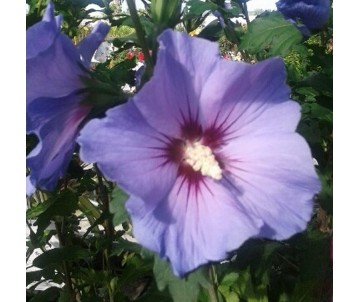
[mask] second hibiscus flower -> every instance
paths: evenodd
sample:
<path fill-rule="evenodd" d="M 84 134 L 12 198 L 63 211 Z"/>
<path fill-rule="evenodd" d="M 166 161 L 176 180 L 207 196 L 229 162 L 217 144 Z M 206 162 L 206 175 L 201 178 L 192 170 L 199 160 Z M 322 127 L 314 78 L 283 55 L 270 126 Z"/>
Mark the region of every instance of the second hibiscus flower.
<path fill-rule="evenodd" d="M 320 190 L 320 183 L 314 169 L 310 150 L 304 139 L 295 132 L 300 116 L 300 107 L 296 102 L 289 100 L 289 89 L 285 83 L 286 75 L 282 59 L 274 58 L 253 65 L 227 61 L 220 58 L 217 44 L 167 29 L 158 39 L 160 45 L 153 77 L 134 98 L 124 105 L 108 110 L 106 118 L 91 120 L 81 132 L 79 139 L 81 159 L 88 162 L 96 162 L 106 177 L 114 181 L 130 195 L 127 205 L 132 220 L 135 236 L 139 243 L 169 259 L 176 274 L 181 276 L 207 262 L 225 259 L 228 252 L 237 248 L 249 238 L 262 237 L 283 240 L 305 229 L 312 212 L 314 195 Z"/>

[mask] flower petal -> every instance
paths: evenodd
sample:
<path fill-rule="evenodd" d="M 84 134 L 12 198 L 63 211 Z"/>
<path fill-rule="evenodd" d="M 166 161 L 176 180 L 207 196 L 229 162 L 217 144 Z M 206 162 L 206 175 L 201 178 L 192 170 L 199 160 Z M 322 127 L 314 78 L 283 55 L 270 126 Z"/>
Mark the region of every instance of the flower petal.
<path fill-rule="evenodd" d="M 303 24 L 310 30 L 318 29 L 325 25 L 329 17 L 330 13 L 330 0 L 305 0 L 301 1 L 287 0 L 282 0 L 275 3 L 279 11 L 287 18 L 294 20 L 300 19 Z"/>
<path fill-rule="evenodd" d="M 300 106 L 296 103 L 289 100 L 289 88 L 285 83 L 286 75 L 283 61 L 279 58 L 272 58 L 253 65 L 254 64 L 231 62 L 224 60 L 219 61 L 216 67 L 210 75 L 200 99 L 201 109 L 202 115 L 207 117 L 205 128 L 218 128 L 223 134 L 223 138 L 227 139 L 251 133 L 270 133 L 283 130 L 294 131 L 300 118 Z M 218 79 L 227 79 L 221 81 Z"/>
<path fill-rule="evenodd" d="M 42 21 L 37 23 L 29 28 L 26 33 L 26 60 L 33 58 L 37 56 L 42 52 L 48 49 L 53 43 L 56 37 L 60 30 L 61 16 L 55 17 L 54 14 L 54 4 L 50 2 L 47 7 L 44 15 Z"/>
<path fill-rule="evenodd" d="M 206 177 L 197 190 L 193 187 L 188 187 L 182 178 L 178 178 L 170 193 L 150 212 L 146 205 L 149 201 L 131 197 L 126 205 L 132 219 L 135 238 L 144 246 L 159 253 L 161 257 L 166 257 L 170 260 L 175 274 L 181 276 L 210 261 L 218 261 L 227 258 L 227 253 L 237 248 L 250 237 L 257 236 L 262 226 L 261 220 L 248 216 L 241 205 L 232 194 L 220 183 Z"/>
<path fill-rule="evenodd" d="M 250 213 L 262 219 L 268 227 L 261 235 L 265 237 L 281 240 L 286 239 L 296 233 L 305 229 L 313 209 L 313 196 L 320 191 L 321 186 L 313 165 L 310 150 L 305 141 L 301 136 L 295 133 L 282 134 L 278 133 L 266 135 L 245 136 L 233 141 L 222 149 L 226 173 L 226 177 L 234 186 L 239 193 L 239 201 Z"/>
<path fill-rule="evenodd" d="M 142 198 L 156 202 L 162 198 L 169 190 L 176 178 L 177 168 L 173 163 L 167 162 L 167 158 L 164 153 L 164 149 L 166 146 L 166 138 L 162 136 L 155 130 L 149 126 L 134 103 L 130 101 L 127 104 L 116 107 L 107 111 L 107 116 L 102 119 L 93 119 L 83 128 L 78 139 L 80 146 L 80 156 L 83 161 L 90 162 L 96 162 L 102 172 L 107 178 L 117 182 L 125 190 Z"/>
<path fill-rule="evenodd" d="M 152 80 L 147 83 L 134 98 L 136 104 L 151 126 L 157 129 L 161 129 L 168 135 L 179 137 L 181 133 L 181 126 L 184 120 L 191 122 L 199 119 L 198 101 L 203 85 L 207 78 L 209 73 L 219 57 L 217 45 L 202 39 L 194 39 L 182 33 L 166 30 L 160 35 L 158 39 L 160 46 L 158 52 L 158 56 Z M 206 46 L 206 52 L 202 51 Z"/>
<path fill-rule="evenodd" d="M 27 104 L 40 97 L 58 98 L 66 96 L 84 87 L 84 86 L 79 76 L 86 76 L 86 72 L 81 67 L 80 57 L 77 50 L 69 38 L 59 33 L 51 46 L 39 55 L 27 61 L 26 74 L 27 86 L 26 84 Z M 42 36 L 36 37 L 36 41 L 41 40 Z"/>
<path fill-rule="evenodd" d="M 53 190 L 55 187 L 59 178 L 64 175 L 66 169 L 70 161 L 75 145 L 75 138 L 78 133 L 78 126 L 84 119 L 91 108 L 84 106 L 79 106 L 78 103 L 84 97 L 81 95 L 72 95 L 61 99 L 38 99 L 33 101 L 27 108 L 27 132 L 36 134 L 39 138 L 39 143 L 27 157 L 27 165 L 30 169 L 30 174 L 29 179 L 33 186 L 46 190 Z"/>
<path fill-rule="evenodd" d="M 87 36 L 79 43 L 78 48 L 82 58 L 83 63 L 86 68 L 90 67 L 91 60 L 93 55 L 97 49 L 103 41 L 110 29 L 110 27 L 106 24 L 100 21 L 98 21 L 98 22 L 94 27 L 91 33 Z"/>

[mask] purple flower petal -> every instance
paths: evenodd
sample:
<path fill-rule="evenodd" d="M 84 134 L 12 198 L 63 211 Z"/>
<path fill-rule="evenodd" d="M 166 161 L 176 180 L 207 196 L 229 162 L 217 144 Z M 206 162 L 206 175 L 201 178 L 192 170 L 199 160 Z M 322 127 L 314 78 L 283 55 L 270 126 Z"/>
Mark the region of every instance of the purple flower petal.
<path fill-rule="evenodd" d="M 90 35 L 85 38 L 80 44 L 78 50 L 69 38 L 60 32 L 60 27 L 61 17 L 54 17 L 53 4 L 49 3 L 44 17 L 42 21 L 34 25 L 27 30 L 27 67 L 26 65 L 27 87 L 26 94 L 28 103 L 37 98 L 42 97 L 46 97 L 53 98 L 66 96 L 85 87 L 80 77 L 88 76 L 86 68 L 89 68 L 90 61 L 92 56 L 105 37 L 109 30 L 109 26 L 100 22 L 94 28 Z"/>
<path fill-rule="evenodd" d="M 109 26 L 106 24 L 100 21 L 98 21 L 98 22 L 94 27 L 91 33 L 87 36 L 79 43 L 78 48 L 82 58 L 84 66 L 89 69 L 91 61 L 93 55 L 103 41 L 109 31 Z"/>
<path fill-rule="evenodd" d="M 214 127 L 225 134 L 224 138 L 229 139 L 241 135 L 258 132 L 267 132 L 278 131 L 282 129 L 295 130 L 300 117 L 300 106 L 296 103 L 288 99 L 290 91 L 288 87 L 285 83 L 285 68 L 283 62 L 280 58 L 272 58 L 254 65 L 252 64 L 232 62 L 225 60 L 220 60 L 209 76 L 199 100 L 201 107 L 202 116 L 206 116 L 205 125 L 209 128 Z M 273 116 L 282 116 L 281 119 L 274 119 Z M 265 119 L 267 126 L 262 126 Z"/>
<path fill-rule="evenodd" d="M 309 30 L 319 29 L 325 25 L 329 18 L 330 12 L 330 0 L 281 0 L 275 3 L 279 11 L 287 18 L 296 21 L 299 19 Z"/>
<path fill-rule="evenodd" d="M 62 98 L 54 99 L 37 99 L 30 104 L 27 109 L 27 132 L 36 134 L 41 139 L 38 144 L 27 157 L 27 165 L 31 172 L 29 179 L 34 187 L 38 187 L 47 190 L 53 190 L 55 187 L 59 178 L 63 176 L 72 156 L 75 145 L 75 138 L 80 130 L 78 128 L 92 107 L 78 105 L 79 100 L 83 99 L 84 95 L 73 95 Z"/>
<path fill-rule="evenodd" d="M 81 80 L 80 76 L 87 76 L 85 70 L 80 67 L 80 57 L 75 47 L 69 38 L 59 33 L 50 47 L 37 56 L 27 61 L 26 73 L 27 79 L 27 104 L 36 99 L 42 97 L 47 97 L 52 98 L 63 97 L 72 93 L 73 91 L 82 89 L 84 86 Z"/>
<path fill-rule="evenodd" d="M 185 119 L 190 119 L 195 122 L 199 117 L 198 103 L 192 101 L 199 97 L 207 77 L 216 63 L 216 60 L 220 57 L 216 44 L 210 44 L 205 40 L 200 39 L 194 43 L 183 35 L 176 32 L 172 33 L 165 31 L 159 38 L 160 47 L 158 53 L 158 58 L 152 81 L 148 82 L 134 98 L 134 100 L 139 109 L 146 118 L 148 123 L 156 129 L 161 129 L 165 133 L 172 136 L 179 136 L 181 132 L 179 122 Z M 143 98 L 149 99 L 149 102 L 142 102 Z M 206 52 L 202 51 L 206 46 Z M 152 109 L 157 107 L 156 112 Z"/>
<path fill-rule="evenodd" d="M 304 139 L 296 133 L 279 131 L 279 133 L 249 135 L 238 138 L 222 148 L 225 170 L 230 173 L 226 177 L 239 191 L 238 200 L 248 211 L 249 215 L 254 215 L 263 220 L 272 232 L 271 236 L 266 233 L 260 235 L 280 240 L 286 239 L 296 233 L 304 230 L 310 218 L 313 207 L 312 203 L 314 192 L 318 192 L 321 188 L 312 160 L 310 150 Z"/>
<path fill-rule="evenodd" d="M 126 206 L 132 218 L 134 234 L 138 241 L 146 247 L 159 253 L 161 257 L 167 257 L 172 264 L 176 275 L 181 276 L 210 261 L 218 261 L 227 257 L 227 251 L 232 251 L 248 239 L 257 235 L 263 224 L 261 220 L 247 215 L 242 206 L 227 188 L 222 184 L 206 178 L 199 188 L 187 187 L 183 179 L 178 178 L 169 194 L 159 203 L 157 207 L 150 211 L 147 206 L 148 201 L 137 199 L 133 197 L 129 199 Z"/>
<path fill-rule="evenodd" d="M 98 25 L 81 47 L 82 57 L 80 51 L 72 44 L 71 40 L 60 32 L 61 16 L 54 17 L 54 5 L 50 2 L 47 7 L 43 20 L 28 29 L 27 36 L 27 132 L 36 134 L 39 139 L 39 143 L 27 158 L 27 164 L 30 169 L 30 174 L 27 179 L 27 193 L 31 194 L 35 187 L 47 190 L 55 189 L 59 177 L 63 176 L 72 156 L 75 145 L 75 139 L 79 132 L 80 127 L 90 111 L 90 106 L 81 104 L 86 95 L 83 91 L 85 87 L 81 78 L 90 76 L 82 60 L 87 60 L 96 49 L 96 45 L 99 45 L 109 29 L 108 25 Z"/>
<path fill-rule="evenodd" d="M 95 119 L 89 122 L 81 132 L 77 142 L 80 144 L 80 155 L 82 159 L 87 162 L 97 162 L 100 169 L 108 179 L 114 180 L 122 186 L 126 190 L 142 198 L 156 202 L 162 199 L 169 190 L 175 181 L 177 170 L 176 165 L 168 163 L 164 153 L 165 144 L 166 138 L 148 124 L 139 111 L 135 104 L 132 102 L 107 111 L 107 115 L 103 120 Z"/>
<path fill-rule="evenodd" d="M 42 21 L 37 23 L 28 29 L 26 33 L 26 59 L 28 60 L 37 56 L 42 52 L 48 49 L 53 43 L 60 29 L 61 16 L 55 17 L 54 14 L 54 5 L 50 2 L 47 7 Z M 41 39 L 38 38 L 41 37 Z"/>

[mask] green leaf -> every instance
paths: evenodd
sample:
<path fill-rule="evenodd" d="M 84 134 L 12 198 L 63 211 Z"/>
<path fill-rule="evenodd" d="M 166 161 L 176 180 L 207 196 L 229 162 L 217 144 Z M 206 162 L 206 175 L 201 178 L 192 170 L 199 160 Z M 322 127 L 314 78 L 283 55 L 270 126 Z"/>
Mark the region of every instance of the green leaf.
<path fill-rule="evenodd" d="M 278 55 L 285 56 L 291 49 L 302 41 L 302 36 L 300 32 L 278 12 L 272 12 L 264 16 L 257 18 L 250 23 L 248 31 L 241 39 L 240 47 L 252 54 L 257 54 L 265 50 L 269 56 L 274 56 Z"/>
<path fill-rule="evenodd" d="M 301 95 L 305 96 L 305 101 L 309 102 L 313 102 L 316 101 L 316 98 L 319 94 L 317 90 L 316 90 L 312 87 L 302 87 L 295 89 L 295 91 L 297 94 L 301 94 Z"/>
<path fill-rule="evenodd" d="M 295 289 L 291 297 L 291 302 L 299 301 L 308 302 L 315 302 L 319 301 L 319 297 L 323 297 L 322 301 L 330 301 L 331 297 L 326 295 L 331 295 L 332 291 L 331 290 L 332 270 L 330 257 L 331 253 L 331 237 L 322 233 L 317 230 L 308 230 L 304 235 L 298 246 L 299 250 L 299 257 L 300 261 L 299 266 L 299 277 L 295 285 Z"/>
<path fill-rule="evenodd" d="M 333 183 L 332 176 L 328 173 L 319 173 L 320 178 L 322 185 L 322 189 L 320 193 L 319 194 L 318 199 L 319 203 L 321 206 L 327 213 L 332 214 L 333 212 Z"/>
<path fill-rule="evenodd" d="M 201 16 L 204 12 L 208 11 L 212 11 L 217 9 L 219 7 L 214 3 L 210 2 L 206 2 L 195 0 L 191 0 L 187 2 L 188 11 L 186 15 L 187 18 L 191 18 Z"/>
<path fill-rule="evenodd" d="M 100 217 L 100 213 L 98 208 L 93 205 L 89 199 L 83 196 L 80 196 L 79 199 L 79 209 L 89 218 L 95 219 L 99 219 Z"/>
<path fill-rule="evenodd" d="M 29 302 L 42 302 L 57 301 L 57 300 L 59 296 L 60 289 L 57 287 L 50 287 L 43 291 L 40 291 L 36 296 L 32 298 Z"/>
<path fill-rule="evenodd" d="M 232 272 L 226 275 L 225 276 L 222 281 L 221 280 L 220 286 L 230 287 L 239 277 L 239 274 L 234 272 Z"/>
<path fill-rule="evenodd" d="M 119 239 L 118 239 L 115 245 L 115 247 L 113 247 L 111 256 L 116 255 L 120 255 L 125 251 L 136 252 L 134 253 L 140 254 L 142 250 L 141 246 L 139 244 L 121 238 Z"/>
<path fill-rule="evenodd" d="M 167 287 L 172 297 L 174 302 L 189 302 L 196 301 L 201 286 L 208 287 L 209 283 L 205 276 L 203 269 L 201 268 L 189 274 L 187 277 L 183 278 L 176 277 L 173 273 L 171 268 L 168 262 L 162 260 L 157 256 L 155 256 L 154 268 L 153 270 L 157 285 L 159 290 L 163 291 Z"/>
<path fill-rule="evenodd" d="M 69 216 L 78 209 L 78 199 L 76 194 L 68 190 L 65 190 L 52 197 L 45 201 L 46 205 L 46 210 L 41 213 L 38 218 L 34 224 L 38 226 L 37 234 L 42 233 L 50 223 L 50 221 L 54 219 L 55 216 Z"/>
<path fill-rule="evenodd" d="M 26 285 L 28 285 L 34 282 L 40 281 L 42 278 L 46 280 L 51 279 L 53 279 L 56 273 L 53 268 L 49 267 L 44 269 L 34 271 L 26 272 Z"/>
<path fill-rule="evenodd" d="M 35 206 L 32 207 L 28 209 L 26 213 L 27 219 L 33 219 L 37 217 L 48 209 L 52 204 L 51 202 L 46 201 L 41 203 L 40 203 Z"/>
<path fill-rule="evenodd" d="M 60 264 L 64 261 L 75 261 L 85 259 L 90 257 L 90 252 L 86 249 L 81 248 L 77 246 L 69 246 L 67 247 L 55 248 L 47 251 L 35 258 L 33 262 L 33 265 L 39 268 L 44 268 L 50 265 L 56 264 Z"/>
<path fill-rule="evenodd" d="M 71 295 L 66 287 L 64 288 L 60 291 L 60 296 L 58 300 L 58 302 L 68 302 L 72 300 L 72 299 Z"/>
<path fill-rule="evenodd" d="M 327 96 L 332 97 L 333 89 L 333 84 L 332 79 L 328 76 L 322 73 L 311 73 L 310 76 L 299 82 L 298 83 L 299 86 L 304 86 L 311 87 L 314 89 Z"/>
<path fill-rule="evenodd" d="M 218 22 L 219 21 L 215 20 L 211 22 L 198 34 L 198 37 L 207 39 L 211 41 L 217 41 L 224 33 L 224 31 L 221 26 Z"/>
<path fill-rule="evenodd" d="M 238 294 L 234 292 L 231 288 L 232 285 L 238 280 L 239 276 L 239 274 L 234 272 L 232 272 L 226 275 L 225 275 L 220 284 L 218 288 L 218 289 L 225 298 L 226 300 L 226 302 L 239 302 L 239 298 Z"/>
<path fill-rule="evenodd" d="M 303 112 L 308 114 L 312 119 L 316 119 L 327 122 L 332 123 L 333 116 L 332 111 L 316 103 L 307 103 L 302 105 L 302 110 Z"/>
<path fill-rule="evenodd" d="M 115 66 L 110 70 L 110 77 L 115 83 L 119 84 L 123 84 L 128 83 L 131 85 L 135 85 L 135 71 L 131 70 L 136 66 L 136 58 L 135 56 L 131 59 L 125 60 L 121 62 Z"/>
<path fill-rule="evenodd" d="M 113 45 L 118 48 L 123 48 L 124 44 L 129 43 L 132 45 L 138 45 L 138 39 L 135 33 L 131 33 L 131 34 L 121 37 L 116 37 L 113 41 Z"/>
<path fill-rule="evenodd" d="M 125 204 L 128 198 L 128 195 L 123 191 L 119 188 L 117 187 L 112 191 L 111 196 L 111 198 L 109 206 L 109 210 L 113 215 L 113 224 L 115 225 L 119 225 L 129 220 L 129 215 L 127 211 L 126 212 Z"/>

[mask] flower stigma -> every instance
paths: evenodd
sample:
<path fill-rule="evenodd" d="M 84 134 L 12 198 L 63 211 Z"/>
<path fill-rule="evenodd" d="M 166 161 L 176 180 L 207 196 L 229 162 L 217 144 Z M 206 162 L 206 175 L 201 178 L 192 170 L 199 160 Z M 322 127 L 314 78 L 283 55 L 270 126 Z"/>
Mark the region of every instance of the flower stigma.
<path fill-rule="evenodd" d="M 192 167 L 194 171 L 200 172 L 204 176 L 208 176 L 216 180 L 220 180 L 222 177 L 222 171 L 217 160 L 212 152 L 211 148 L 207 146 L 202 145 L 199 141 L 192 143 L 187 143 L 185 147 L 184 154 L 184 161 Z"/>

